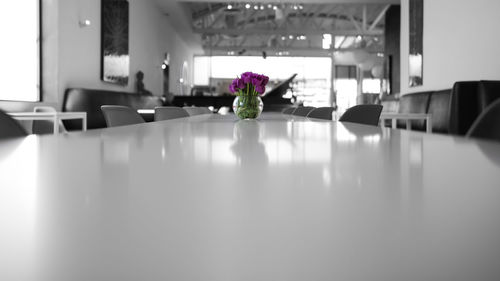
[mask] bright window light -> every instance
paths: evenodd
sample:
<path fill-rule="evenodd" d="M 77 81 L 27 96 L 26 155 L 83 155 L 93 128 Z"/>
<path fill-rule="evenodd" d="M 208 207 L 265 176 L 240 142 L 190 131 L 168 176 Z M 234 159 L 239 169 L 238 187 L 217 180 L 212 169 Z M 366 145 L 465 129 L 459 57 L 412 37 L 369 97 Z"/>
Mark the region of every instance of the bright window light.
<path fill-rule="evenodd" d="M 381 83 L 380 79 L 363 79 L 362 90 L 363 88 L 363 93 L 378 94 L 381 92 Z"/>
<path fill-rule="evenodd" d="M 271 90 L 277 80 L 284 80 L 296 73 L 298 74 L 294 81 L 294 95 L 296 95 L 299 102 L 304 102 L 304 105 L 319 106 L 328 106 L 330 102 L 331 80 L 331 57 L 299 57 L 277 56 L 269 56 L 265 59 L 257 56 L 199 56 L 194 58 L 194 85 L 206 85 L 217 86 L 214 80 L 230 82 L 243 72 L 250 71 L 258 73 L 262 73 L 270 77 L 270 82 L 266 90 Z M 221 94 L 228 91 L 226 85 L 222 88 L 217 88 L 220 95 Z M 290 95 L 284 97 L 291 98 L 291 92 Z"/>
<path fill-rule="evenodd" d="M 332 42 L 332 35 L 330 34 L 323 34 L 322 48 L 325 49 L 330 49 Z"/>
<path fill-rule="evenodd" d="M 0 92 L 0 100 L 35 101 L 39 101 L 39 44 L 38 40 L 39 36 L 39 19 L 38 6 L 39 0 L 29 0 L 25 1 L 9 1 L 0 3 L 0 37 L 3 41 L 0 45 L 0 84 L 2 88 Z"/>

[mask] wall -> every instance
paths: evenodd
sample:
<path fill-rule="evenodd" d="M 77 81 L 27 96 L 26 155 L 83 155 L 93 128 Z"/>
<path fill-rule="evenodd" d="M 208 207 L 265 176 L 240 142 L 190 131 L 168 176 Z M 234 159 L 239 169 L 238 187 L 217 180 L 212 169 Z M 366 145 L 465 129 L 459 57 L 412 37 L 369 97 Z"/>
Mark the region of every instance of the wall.
<path fill-rule="evenodd" d="M 186 59 L 191 66 L 195 47 L 189 47 L 175 31 L 164 14 L 153 0 L 129 0 L 130 8 L 129 50 L 130 54 L 130 76 L 128 85 L 125 87 L 103 82 L 100 78 L 100 56 L 101 52 L 100 41 L 101 32 L 100 21 L 100 6 L 101 0 L 59 0 L 60 5 L 59 32 L 59 49 L 58 102 L 62 102 L 64 90 L 71 87 L 79 87 L 135 92 L 135 73 L 140 70 L 144 72 L 145 76 L 144 82 L 147 89 L 155 95 L 161 95 L 163 85 L 161 65 L 164 59 L 165 52 L 169 52 L 171 56 L 170 90 L 175 94 L 180 94 L 179 85 L 180 71 L 182 64 Z M 89 19 L 92 23 L 90 27 L 80 28 L 78 24 L 80 19 Z"/>
<path fill-rule="evenodd" d="M 130 18 L 129 43 L 130 61 L 130 76 L 128 85 L 124 87 L 104 82 L 100 80 L 101 30 L 100 19 L 101 15 L 100 6 L 101 0 L 42 0 L 43 14 L 43 36 L 42 40 L 43 52 L 43 104 L 49 104 L 60 109 L 66 88 L 79 87 L 131 92 L 135 92 L 135 73 L 141 69 L 145 75 L 144 83 L 147 89 L 156 95 L 161 95 L 163 91 L 163 77 L 161 66 L 166 52 L 170 53 L 171 60 L 170 67 L 170 91 L 176 94 L 180 94 L 180 88 L 179 81 L 183 62 L 187 61 L 190 68 L 193 64 L 193 56 L 201 47 L 186 44 L 169 21 L 168 17 L 164 13 L 164 8 L 160 8 L 155 0 L 129 0 Z M 33 107 L 42 103 L 10 102 L 0 102 L 0 108 L 9 111 L 31 111 Z M 84 28 L 79 27 L 79 20 L 87 19 L 91 21 L 91 25 Z"/>
<path fill-rule="evenodd" d="M 402 94 L 430 90 L 451 88 L 455 81 L 489 79 L 500 80 L 500 57 L 499 53 L 500 39 L 497 35 L 500 24 L 500 17 L 497 13 L 500 9 L 500 0 L 424 0 L 424 60 L 423 64 L 424 72 L 424 86 L 408 88 L 409 21 L 409 0 L 401 0 L 401 90 Z"/>

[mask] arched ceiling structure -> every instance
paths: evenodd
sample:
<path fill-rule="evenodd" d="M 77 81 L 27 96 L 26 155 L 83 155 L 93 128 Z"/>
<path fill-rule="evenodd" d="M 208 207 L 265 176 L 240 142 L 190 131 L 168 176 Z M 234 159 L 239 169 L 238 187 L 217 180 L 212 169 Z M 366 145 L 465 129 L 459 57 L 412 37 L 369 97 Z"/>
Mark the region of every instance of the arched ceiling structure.
<path fill-rule="evenodd" d="M 383 52 L 384 16 L 391 4 L 385 3 L 372 3 L 366 4 L 350 3 L 266 2 L 182 2 L 191 14 L 193 32 L 201 36 L 203 48 L 206 54 L 218 55 L 247 54 L 253 55 L 265 52 L 270 55 L 278 54 L 293 55 L 309 55 L 316 56 L 329 55 L 332 51 L 351 49 L 360 47 L 372 52 Z M 334 37 L 330 46 L 324 46 L 323 34 L 330 34 Z"/>

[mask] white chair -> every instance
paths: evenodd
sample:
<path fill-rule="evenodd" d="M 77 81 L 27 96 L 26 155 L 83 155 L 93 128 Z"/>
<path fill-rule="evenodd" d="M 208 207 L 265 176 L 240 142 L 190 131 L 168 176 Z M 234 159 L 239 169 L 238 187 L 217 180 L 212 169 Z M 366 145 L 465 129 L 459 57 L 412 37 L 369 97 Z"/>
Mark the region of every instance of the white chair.
<path fill-rule="evenodd" d="M 190 116 L 192 116 L 204 114 L 209 114 L 214 113 L 207 108 L 203 107 L 188 107 L 186 106 L 182 108 L 187 111 Z"/>
<path fill-rule="evenodd" d="M 54 125 L 53 121 L 47 120 L 34 120 L 32 124 L 32 130 L 33 134 L 53 134 L 54 132 Z M 35 107 L 34 108 L 34 112 L 40 112 L 57 113 L 56 109 L 50 106 L 37 106 Z M 62 121 L 60 119 L 59 122 L 59 132 L 62 133 L 67 133 L 67 131 Z"/>
<path fill-rule="evenodd" d="M 166 107 L 155 107 L 154 120 L 157 121 L 167 120 L 185 117 L 189 117 L 190 116 L 187 111 L 179 107 L 170 106 Z"/>
<path fill-rule="evenodd" d="M 129 125 L 136 124 L 145 123 L 144 119 L 140 115 L 137 111 L 131 108 L 126 106 L 112 105 L 102 105 L 101 108 L 107 127 L 112 127 Z"/>

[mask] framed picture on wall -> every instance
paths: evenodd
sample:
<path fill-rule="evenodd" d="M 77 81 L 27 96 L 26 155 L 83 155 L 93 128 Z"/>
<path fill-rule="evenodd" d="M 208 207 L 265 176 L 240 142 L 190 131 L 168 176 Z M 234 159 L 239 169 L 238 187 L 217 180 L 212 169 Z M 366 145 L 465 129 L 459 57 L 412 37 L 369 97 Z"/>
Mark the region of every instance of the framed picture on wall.
<path fill-rule="evenodd" d="M 409 86 L 414 87 L 423 85 L 423 0 L 409 0 L 409 13 L 410 17 L 409 22 Z"/>
<path fill-rule="evenodd" d="M 122 85 L 128 85 L 129 76 L 129 4 L 127 0 L 101 0 L 101 79 L 106 82 L 114 83 Z"/>

